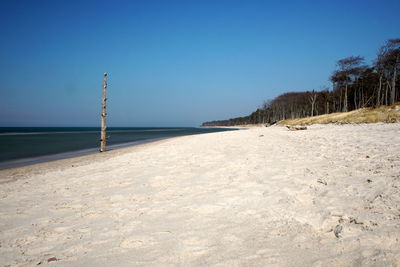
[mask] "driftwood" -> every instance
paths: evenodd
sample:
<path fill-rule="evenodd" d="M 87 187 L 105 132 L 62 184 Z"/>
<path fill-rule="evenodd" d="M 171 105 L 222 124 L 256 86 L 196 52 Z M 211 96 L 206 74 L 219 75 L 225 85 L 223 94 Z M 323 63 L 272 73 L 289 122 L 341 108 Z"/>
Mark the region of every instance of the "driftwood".
<path fill-rule="evenodd" d="M 286 126 L 290 131 L 305 130 L 308 128 L 305 126 Z"/>
<path fill-rule="evenodd" d="M 274 121 L 270 123 L 265 123 L 265 127 L 269 127 L 276 124 L 277 122 L 278 121 Z"/>
<path fill-rule="evenodd" d="M 333 230 L 334 234 L 336 238 L 339 238 L 341 233 L 343 229 L 343 226 L 339 224 L 340 225 L 336 225 L 336 226 Z"/>
<path fill-rule="evenodd" d="M 106 98 L 107 78 L 107 73 L 104 73 L 104 77 L 102 95 L 102 103 L 101 122 L 101 138 L 100 142 L 101 142 L 100 148 L 100 152 L 105 152 L 106 150 L 106 139 L 107 141 L 106 132 Z"/>

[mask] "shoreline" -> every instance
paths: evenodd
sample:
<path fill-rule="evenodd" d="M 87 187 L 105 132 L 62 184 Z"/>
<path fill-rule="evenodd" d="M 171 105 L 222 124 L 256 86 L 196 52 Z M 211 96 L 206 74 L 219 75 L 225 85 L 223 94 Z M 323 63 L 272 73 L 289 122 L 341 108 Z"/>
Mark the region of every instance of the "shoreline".
<path fill-rule="evenodd" d="M 93 147 L 91 148 L 86 148 L 77 150 L 61 152 L 56 153 L 52 154 L 47 154 L 29 157 L 6 160 L 0 161 L 0 170 L 6 169 L 26 166 L 44 162 L 47 162 L 62 159 L 77 157 L 91 154 L 99 152 L 99 147 Z M 169 136 L 153 137 L 154 138 L 140 139 L 135 141 L 131 141 L 114 144 L 107 144 L 107 151 L 109 151 L 126 147 L 129 147 L 156 141 L 176 137 L 190 135 L 203 134 L 205 133 L 200 132 L 198 133 L 188 133 L 184 135 Z M 202 129 L 199 127 L 191 127 L 190 129 Z M 219 126 L 214 129 L 220 128 Z M 170 129 L 169 127 L 164 129 Z"/>
<path fill-rule="evenodd" d="M 74 168 L 88 165 L 96 161 L 104 162 L 114 157 L 123 155 L 148 146 L 159 144 L 168 140 L 183 137 L 185 136 L 175 136 L 173 137 L 169 137 L 157 139 L 153 139 L 147 142 L 143 142 L 133 145 L 119 147 L 105 152 L 90 152 L 86 154 L 78 155 L 72 155 L 69 157 L 61 158 L 40 162 L 24 165 L 0 169 L 0 184 L 12 182 L 25 177 L 29 177 L 35 175 L 39 175 L 47 172 L 56 171 L 62 171 L 70 168 Z"/>
<path fill-rule="evenodd" d="M 138 149 L 155 144 L 161 143 L 168 140 L 189 136 L 218 133 L 219 132 L 209 132 L 211 133 L 206 133 L 187 135 L 157 138 L 143 140 L 119 144 L 109 145 L 107 151 L 102 153 L 96 148 L 62 153 L 31 158 L 26 158 L 18 160 L 0 162 L 0 184 L 6 183 L 25 176 L 28 175 L 35 175 L 41 173 L 40 169 L 45 169 L 46 171 L 55 170 L 62 170 L 71 167 L 76 167 L 89 164 L 95 160 L 106 160 L 109 158 L 131 152 Z M 231 127 L 227 127 L 227 128 L 239 130 L 244 130 L 247 128 Z M 32 163 L 16 163 L 14 166 L 14 163 L 19 161 L 27 161 Z M 8 167 L 1 167 L 3 163 L 13 165 Z M 212 128 L 225 128 L 223 127 L 209 127 Z"/>
<path fill-rule="evenodd" d="M 7 174 L 0 188 L 2 207 L 0 211 L 0 265 L 29 266 L 47 263 L 51 259 L 57 259 L 56 264 L 64 266 L 146 265 L 219 266 L 277 266 L 370 265 L 395 265 L 400 263 L 400 190 L 400 135 L 400 123 L 387 124 L 325 125 L 311 125 L 304 131 L 291 131 L 281 126 L 251 128 L 245 131 L 232 131 L 177 137 L 111 151 L 0 171 L 2 178 Z"/>
<path fill-rule="evenodd" d="M 85 149 L 67 152 L 46 155 L 34 157 L 24 158 L 14 160 L 4 161 L 0 162 L 0 171 L 12 168 L 16 168 L 21 167 L 42 163 L 55 161 L 59 160 L 72 158 L 94 154 L 100 152 L 98 148 L 88 148 L 90 149 Z M 156 138 L 143 140 L 117 144 L 107 146 L 107 152 L 123 148 L 132 147 L 144 144 L 158 141 L 170 138 L 175 138 L 173 137 L 166 137 L 164 138 Z"/>
<path fill-rule="evenodd" d="M 138 142 L 137 144 L 124 146 L 116 145 L 117 146 L 104 152 L 95 151 L 82 154 L 72 155 L 75 152 L 67 153 L 62 153 L 62 155 L 66 154 L 66 157 L 56 158 L 50 160 L 35 162 L 35 163 L 4 168 L 0 168 L 0 184 L 11 182 L 22 177 L 40 174 L 49 171 L 60 170 L 60 171 L 71 168 L 87 165 L 95 161 L 105 161 L 110 158 L 132 152 L 138 149 L 165 141 L 171 139 L 182 137 L 183 136 L 177 136 L 175 137 L 170 137 L 154 139 L 144 142 Z M 43 156 L 44 157 L 52 157 L 57 155 Z"/>

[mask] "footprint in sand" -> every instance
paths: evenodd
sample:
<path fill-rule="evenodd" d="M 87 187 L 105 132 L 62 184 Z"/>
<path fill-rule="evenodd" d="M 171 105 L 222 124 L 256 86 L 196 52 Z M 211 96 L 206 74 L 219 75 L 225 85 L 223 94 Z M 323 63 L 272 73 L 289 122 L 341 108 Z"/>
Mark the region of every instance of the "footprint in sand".
<path fill-rule="evenodd" d="M 84 214 L 81 216 L 89 219 L 92 219 L 97 218 L 101 216 L 105 216 L 103 214 L 103 212 L 91 212 Z"/>
<path fill-rule="evenodd" d="M 137 248 L 142 247 L 143 243 L 141 240 L 137 240 L 133 238 L 128 238 L 121 242 L 120 247 L 125 248 Z"/>
<path fill-rule="evenodd" d="M 49 247 L 38 247 L 34 248 L 27 248 L 27 250 L 23 253 L 30 256 L 45 254 L 46 252 L 50 252 L 51 250 L 51 248 Z"/>
<path fill-rule="evenodd" d="M 211 205 L 204 205 L 194 208 L 194 209 L 197 213 L 204 214 L 210 214 L 215 213 L 221 210 L 222 208 L 221 206 Z"/>
<path fill-rule="evenodd" d="M 121 242 L 120 247 L 125 248 L 140 248 L 147 247 L 153 244 L 154 243 L 153 240 L 147 237 L 128 237 Z"/>
<path fill-rule="evenodd" d="M 52 230 L 57 233 L 62 233 L 68 230 L 68 228 L 66 227 L 57 227 Z"/>

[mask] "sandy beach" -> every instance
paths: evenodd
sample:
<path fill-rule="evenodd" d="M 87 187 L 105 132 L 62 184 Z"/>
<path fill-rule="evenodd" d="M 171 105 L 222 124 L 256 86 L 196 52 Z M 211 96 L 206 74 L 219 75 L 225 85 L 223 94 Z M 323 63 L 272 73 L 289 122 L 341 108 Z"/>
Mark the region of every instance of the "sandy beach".
<path fill-rule="evenodd" d="M 256 127 L 245 130 L 179 137 L 109 152 L 0 171 L 0 266 L 30 266 L 51 264 L 57 266 L 303 266 L 395 266 L 400 264 L 400 123 L 387 123 L 349 125 L 314 125 L 303 131 L 289 131 L 282 126 Z"/>

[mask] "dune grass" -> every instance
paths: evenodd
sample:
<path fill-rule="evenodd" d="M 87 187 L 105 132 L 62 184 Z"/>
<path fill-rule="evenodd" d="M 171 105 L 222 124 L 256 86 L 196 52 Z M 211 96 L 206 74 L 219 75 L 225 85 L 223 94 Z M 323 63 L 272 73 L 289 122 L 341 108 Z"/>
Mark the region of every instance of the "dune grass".
<path fill-rule="evenodd" d="M 400 122 L 400 101 L 395 104 L 390 106 L 382 106 L 375 108 L 363 108 L 348 112 L 342 112 L 322 115 L 310 117 L 293 119 L 289 119 L 283 120 L 278 122 L 278 124 L 291 126 L 296 125 L 327 124 L 330 123 L 367 123 L 386 122 L 391 123 L 396 122 Z"/>

